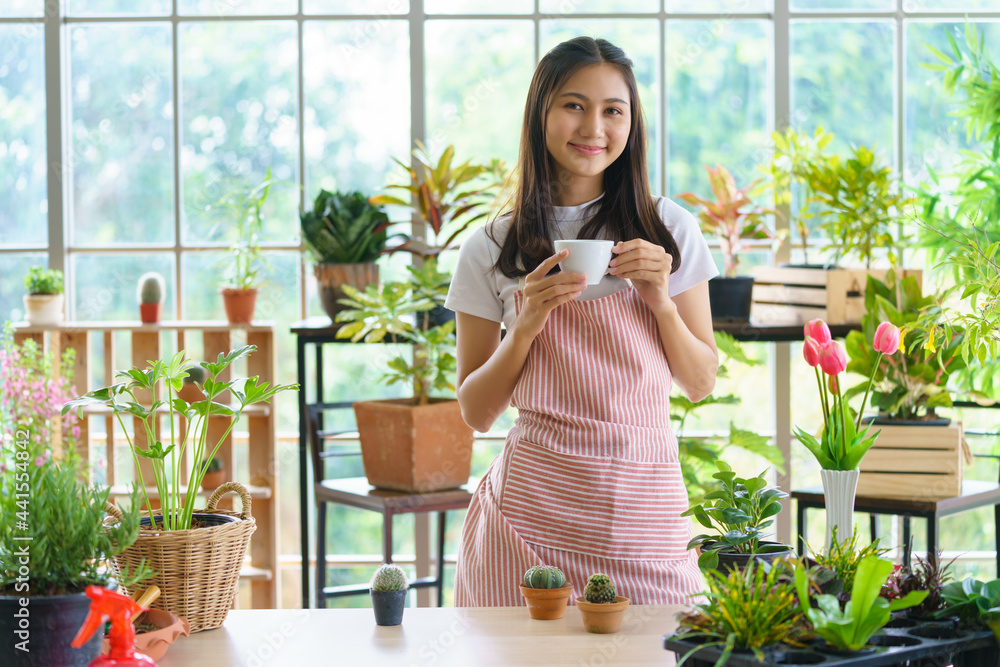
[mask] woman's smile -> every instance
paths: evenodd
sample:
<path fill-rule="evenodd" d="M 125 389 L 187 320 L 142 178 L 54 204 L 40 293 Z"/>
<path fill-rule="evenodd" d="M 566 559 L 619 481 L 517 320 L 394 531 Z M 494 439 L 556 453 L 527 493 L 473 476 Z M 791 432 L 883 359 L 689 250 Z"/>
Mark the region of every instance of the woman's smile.
<path fill-rule="evenodd" d="M 596 146 L 581 144 L 571 143 L 569 145 L 585 155 L 592 156 L 596 156 L 606 149 L 602 146 Z"/>

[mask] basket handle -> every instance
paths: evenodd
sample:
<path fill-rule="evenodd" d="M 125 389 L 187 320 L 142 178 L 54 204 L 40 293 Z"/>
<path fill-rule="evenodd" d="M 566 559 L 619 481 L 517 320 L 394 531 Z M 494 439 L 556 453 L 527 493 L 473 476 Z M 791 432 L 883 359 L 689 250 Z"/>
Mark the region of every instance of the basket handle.
<path fill-rule="evenodd" d="M 115 519 L 119 520 L 123 518 L 123 512 L 115 505 L 109 502 L 105 502 L 105 510 L 108 515 Z"/>
<path fill-rule="evenodd" d="M 206 510 L 215 512 L 218 501 L 226 494 L 232 492 L 237 493 L 240 497 L 242 505 L 242 511 L 240 518 L 245 520 L 252 517 L 251 510 L 251 498 L 247 489 L 243 484 L 236 482 L 226 482 L 218 487 L 209 498 Z"/>

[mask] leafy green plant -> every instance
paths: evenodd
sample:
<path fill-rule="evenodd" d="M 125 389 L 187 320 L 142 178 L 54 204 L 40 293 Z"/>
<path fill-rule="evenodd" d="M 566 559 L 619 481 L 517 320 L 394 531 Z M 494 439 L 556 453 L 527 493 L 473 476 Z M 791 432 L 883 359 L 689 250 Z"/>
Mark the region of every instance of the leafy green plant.
<path fill-rule="evenodd" d="M 716 530 L 719 534 L 701 534 L 693 537 L 687 545 L 688 550 L 699 546 L 702 551 L 698 564 L 702 569 L 713 570 L 718 566 L 718 551 L 741 554 L 776 553 L 786 551 L 788 547 L 782 544 L 761 544 L 761 539 L 768 534 L 763 531 L 774 523 L 772 518 L 782 510 L 780 499 L 789 495 L 777 488 L 766 488 L 765 471 L 754 477 L 747 479 L 737 477 L 729 465 L 720 460 L 716 462 L 718 470 L 712 477 L 718 481 L 718 488 L 704 496 L 704 503 L 690 508 L 680 516 L 693 516 L 705 528 Z"/>
<path fill-rule="evenodd" d="M 56 269 L 46 269 L 40 266 L 34 266 L 29 268 L 28 274 L 25 277 L 24 284 L 29 295 L 51 295 L 60 294 L 64 292 L 63 281 L 63 276 L 62 272 Z"/>
<path fill-rule="evenodd" d="M 380 206 L 373 205 L 361 192 L 340 193 L 321 190 L 314 202 L 313 210 L 301 214 L 300 218 L 303 240 L 316 262 L 343 264 L 374 262 L 386 248 L 389 218 Z"/>
<path fill-rule="evenodd" d="M 878 539 L 862 547 L 858 547 L 858 536 L 856 526 L 850 538 L 838 539 L 836 525 L 833 529 L 830 546 L 827 552 L 816 552 L 808 547 L 814 561 L 819 567 L 832 571 L 834 577 L 824 588 L 824 593 L 837 594 L 852 589 L 855 577 L 860 561 L 869 557 L 879 557 L 889 552 L 888 548 L 880 548 Z"/>
<path fill-rule="evenodd" d="M 890 270 L 884 282 L 869 274 L 865 296 L 866 312 L 862 319 L 862 330 L 849 332 L 844 345 L 850 359 L 846 370 L 867 377 L 875 377 L 870 403 L 884 416 L 894 419 L 934 419 L 936 407 L 952 407 L 952 396 L 947 384 L 951 373 L 964 369 L 966 365 L 960 353 L 965 335 L 959 326 L 944 327 L 942 306 L 934 295 L 922 296 L 919 281 L 913 275 L 898 281 L 894 272 Z M 880 356 L 867 341 L 872 340 L 881 321 L 887 321 L 900 328 L 903 338 L 898 354 Z M 865 391 L 868 383 L 860 383 L 846 390 L 845 400 Z"/>
<path fill-rule="evenodd" d="M 223 463 L 221 459 L 217 457 L 214 457 L 210 459 L 202 461 L 201 464 L 204 468 L 206 473 L 211 473 L 218 472 L 223 470 Z"/>
<path fill-rule="evenodd" d="M 801 610 L 811 622 L 817 634 L 838 650 L 855 651 L 865 647 L 869 639 L 890 620 L 892 612 L 917 605 L 927 596 L 927 591 L 911 591 L 905 596 L 891 602 L 878 596 L 893 567 L 891 562 L 874 556 L 866 556 L 860 560 L 852 585 L 850 599 L 843 607 L 836 596 L 819 594 L 810 599 L 808 587 L 808 578 L 804 567 L 797 566 L 795 572 L 795 584 Z M 811 607 L 811 599 L 817 603 L 818 608 Z"/>
<path fill-rule="evenodd" d="M 940 550 L 935 558 L 925 559 L 915 556 L 916 564 L 904 564 L 893 572 L 880 595 L 891 601 L 903 597 L 911 591 L 927 591 L 927 597 L 918 605 L 912 607 L 912 613 L 921 616 L 930 616 L 945 606 L 946 602 L 943 596 L 943 589 L 951 578 L 949 570 L 955 559 L 942 565 Z"/>
<path fill-rule="evenodd" d="M 989 628 L 1000 642 L 1000 579 L 995 579 L 985 583 L 972 578 L 968 578 L 960 582 L 952 582 L 943 587 L 941 594 L 945 606 L 934 615 L 939 617 L 958 616 L 961 626 L 978 629 Z"/>
<path fill-rule="evenodd" d="M 714 199 L 707 199 L 690 192 L 677 195 L 679 199 L 692 206 L 699 207 L 697 214 L 702 232 L 717 235 L 724 260 L 724 277 L 734 277 L 738 275 L 740 256 L 745 250 L 745 241 L 767 239 L 780 242 L 781 236 L 767 227 L 767 215 L 777 213 L 772 209 L 765 209 L 755 205 L 748 193 L 756 186 L 757 181 L 744 188 L 737 188 L 733 177 L 725 167 L 717 165 L 715 169 L 705 165 Z"/>
<path fill-rule="evenodd" d="M 168 361 L 153 360 L 148 367 L 117 372 L 121 382 L 90 392 L 63 406 L 63 414 L 90 405 L 104 406 L 114 414 L 127 438 L 136 466 L 151 524 L 156 524 L 139 461 L 141 457 L 149 460 L 160 502 L 163 530 L 190 529 L 195 501 L 209 460 L 215 457 L 225 439 L 235 426 L 246 407 L 253 404 L 267 402 L 277 393 L 298 388 L 294 385 L 261 383 L 257 376 L 224 380 L 224 373 L 231 364 L 255 351 L 257 346 L 247 345 L 218 356 L 217 362 L 200 362 L 207 374 L 202 386 L 206 399 L 189 403 L 176 396 L 189 374 L 189 364 L 182 349 Z M 145 447 L 139 445 L 122 421 L 126 414 L 136 418 L 145 437 Z M 169 440 L 165 443 L 157 439 L 155 425 L 163 411 L 169 416 Z M 180 464 L 189 450 L 198 464 L 192 466 L 186 485 L 182 485 Z M 228 417 L 228 424 L 222 433 L 209 428 L 211 418 Z M 222 403 L 227 392 L 236 402 L 231 405 Z M 143 404 L 142 396 L 157 396 L 150 404 Z M 183 418 L 186 425 L 178 430 L 178 418 Z"/>

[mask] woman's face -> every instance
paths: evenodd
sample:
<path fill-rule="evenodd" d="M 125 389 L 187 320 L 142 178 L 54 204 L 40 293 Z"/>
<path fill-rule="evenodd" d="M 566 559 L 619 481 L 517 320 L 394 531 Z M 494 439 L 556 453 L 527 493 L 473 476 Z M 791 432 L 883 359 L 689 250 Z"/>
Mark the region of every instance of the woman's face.
<path fill-rule="evenodd" d="M 576 72 L 555 95 L 546 117 L 545 136 L 547 149 L 558 166 L 560 181 L 576 191 L 594 191 L 593 198 L 603 192 L 603 173 L 622 153 L 628 140 L 631 124 L 630 95 L 625 79 L 615 67 L 606 64 L 585 67 Z"/>

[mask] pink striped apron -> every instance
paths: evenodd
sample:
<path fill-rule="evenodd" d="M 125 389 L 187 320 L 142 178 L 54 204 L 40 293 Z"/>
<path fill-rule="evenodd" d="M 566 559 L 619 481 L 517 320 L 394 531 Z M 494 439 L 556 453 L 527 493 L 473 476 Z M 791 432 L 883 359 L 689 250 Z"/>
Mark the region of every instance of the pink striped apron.
<path fill-rule="evenodd" d="M 669 415 L 671 376 L 653 315 L 634 289 L 628 288 L 598 299 L 569 302 L 553 310 L 541 334 L 534 340 L 511 401 L 520 411 L 500 456 L 495 459 L 477 489 L 463 525 L 455 586 L 455 606 L 511 606 L 524 604 L 518 585 L 528 567 L 544 563 L 562 568 L 578 597 L 591 573 L 604 572 L 614 579 L 619 594 L 629 597 L 634 604 L 685 604 L 704 587 L 694 551 L 684 549 L 691 536 L 689 519 L 679 517 L 688 505 Z M 523 296 L 519 290 L 514 297 L 519 314 Z"/>

